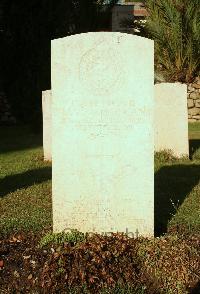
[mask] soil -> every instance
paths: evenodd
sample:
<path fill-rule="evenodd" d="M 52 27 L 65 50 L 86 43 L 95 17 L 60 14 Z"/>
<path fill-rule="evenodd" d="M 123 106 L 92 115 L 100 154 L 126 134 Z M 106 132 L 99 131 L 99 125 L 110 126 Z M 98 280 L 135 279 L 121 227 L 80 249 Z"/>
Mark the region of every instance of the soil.
<path fill-rule="evenodd" d="M 44 264 L 47 257 L 48 252 L 44 250 L 38 250 L 38 241 L 42 237 L 31 234 L 19 234 L 17 235 L 13 235 L 6 239 L 0 241 L 0 277 L 1 293 L 41 293 L 39 283 L 39 278 Z M 34 287 L 34 292 L 31 291 Z"/>
<path fill-rule="evenodd" d="M 0 294 L 19 293 L 31 293 L 35 294 L 46 293 L 67 293 L 65 284 L 67 274 L 74 282 L 74 286 L 82 284 L 82 283 L 79 277 L 80 265 L 78 265 L 76 260 L 82 260 L 82 264 L 83 268 L 91 268 L 90 264 L 87 265 L 87 257 L 85 253 L 85 249 L 94 249 L 93 255 L 97 251 L 98 241 L 93 247 L 93 243 L 85 245 L 76 252 L 72 249 L 74 248 L 68 245 L 65 253 L 57 253 L 51 245 L 47 248 L 43 249 L 38 246 L 40 239 L 41 241 L 42 234 L 36 234 L 28 233 L 30 234 L 20 233 L 22 234 L 12 235 L 0 241 Z M 57 275 L 59 269 L 58 264 L 59 264 L 58 260 L 61 256 L 65 262 L 68 273 L 62 276 Z M 131 273 L 136 279 L 137 271 L 135 267 Z M 70 259 L 75 257 L 74 265 L 70 267 Z M 92 285 L 91 293 L 96 293 L 99 291 L 94 291 L 96 285 Z M 87 276 L 91 283 L 93 283 L 93 277 Z M 79 288 L 79 291 L 74 293 L 82 293 Z M 102 253 L 100 248 L 100 255 Z M 113 279 L 109 277 L 108 279 Z"/>

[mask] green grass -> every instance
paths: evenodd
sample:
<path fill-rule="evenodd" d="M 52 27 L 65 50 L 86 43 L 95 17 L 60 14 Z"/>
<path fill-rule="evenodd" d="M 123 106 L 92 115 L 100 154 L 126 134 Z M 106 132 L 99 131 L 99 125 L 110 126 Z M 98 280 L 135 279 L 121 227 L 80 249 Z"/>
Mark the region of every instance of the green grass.
<path fill-rule="evenodd" d="M 200 123 L 191 123 L 189 124 L 189 128 L 190 146 L 190 152 L 192 155 L 193 159 L 195 159 L 200 160 Z"/>
<path fill-rule="evenodd" d="M 50 229 L 52 225 L 51 186 L 51 164 L 43 161 L 42 140 L 42 136 L 32 133 L 28 127 L 23 127 L 0 127 L 0 209 L 1 213 L 0 226 L 0 233 L 4 235 L 15 232 L 24 231 L 41 231 Z M 155 227 L 156 235 L 163 233 L 176 227 L 186 230 L 199 232 L 200 228 L 200 133 L 200 123 L 193 123 L 189 125 L 190 149 L 192 160 L 186 159 L 176 159 L 166 153 L 158 154 L 155 158 Z"/>
<path fill-rule="evenodd" d="M 189 136 L 190 138 L 193 137 L 193 136 L 198 138 L 199 140 L 200 138 L 200 124 L 199 122 L 195 122 L 193 123 L 189 123 Z"/>
<path fill-rule="evenodd" d="M 184 227 L 184 230 L 197 231 L 200 229 L 200 218 L 198 216 L 200 209 L 200 161 L 196 160 L 191 161 L 185 159 L 183 160 L 174 160 L 170 162 L 157 163 L 155 170 L 155 225 L 156 235 L 163 233 L 170 229 L 175 228 L 177 224 L 179 226 L 179 230 Z"/>
<path fill-rule="evenodd" d="M 86 240 L 86 235 L 83 233 L 76 230 L 73 230 L 69 232 L 53 233 L 49 233 L 44 236 L 41 240 L 39 245 L 42 247 L 48 246 L 49 244 L 60 245 L 64 243 L 69 243 L 75 245 Z"/>
<path fill-rule="evenodd" d="M 2 235 L 13 232 L 26 231 L 40 231 L 51 226 L 52 221 L 51 216 L 51 164 L 43 162 L 42 147 L 42 140 L 41 135 L 32 134 L 28 127 L 0 127 L 0 134 L 1 141 L 0 148 L 0 209 L 1 213 L 0 226 L 0 232 Z"/>
<path fill-rule="evenodd" d="M 180 159 L 176 159 L 172 156 L 163 152 L 155 157 L 155 230 L 157 236 L 168 231 L 172 232 L 172 231 L 177 230 L 181 232 L 200 232 L 200 155 L 200 136 L 200 123 L 189 123 L 189 130 L 190 160 L 185 158 Z"/>

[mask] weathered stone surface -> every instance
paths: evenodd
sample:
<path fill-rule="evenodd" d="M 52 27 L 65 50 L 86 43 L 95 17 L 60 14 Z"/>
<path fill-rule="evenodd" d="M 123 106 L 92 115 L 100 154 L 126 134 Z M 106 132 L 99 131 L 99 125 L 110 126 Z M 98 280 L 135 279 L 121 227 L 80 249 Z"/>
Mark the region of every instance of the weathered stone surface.
<path fill-rule="evenodd" d="M 52 144 L 52 99 L 51 90 L 47 90 L 42 92 L 42 100 L 43 118 L 43 144 L 44 160 L 49 161 L 51 161 L 52 157 L 52 152 L 51 148 Z"/>
<path fill-rule="evenodd" d="M 199 120 L 200 119 L 200 115 L 197 115 L 193 116 L 194 119 Z"/>
<path fill-rule="evenodd" d="M 199 113 L 200 105 L 200 79 L 198 76 L 193 83 L 188 85 L 188 118 L 194 118 L 194 116 L 196 117 L 195 121 L 198 120 L 200 120 L 200 115 L 196 113 Z"/>
<path fill-rule="evenodd" d="M 196 99 L 198 100 L 195 100 L 195 107 L 196 107 L 200 108 L 200 99 Z"/>
<path fill-rule="evenodd" d="M 196 77 L 194 82 L 198 84 L 200 84 L 200 77 Z"/>
<path fill-rule="evenodd" d="M 192 115 L 192 116 L 195 115 L 200 114 L 200 109 L 198 108 L 192 108 L 188 110 L 188 113 Z"/>
<path fill-rule="evenodd" d="M 154 125 L 155 131 L 155 150 L 158 151 L 169 149 L 177 156 L 180 157 L 184 155 L 189 156 L 188 135 L 188 124 L 187 101 L 187 86 L 183 84 L 175 83 L 162 83 L 155 85 L 155 121 Z"/>
<path fill-rule="evenodd" d="M 189 99 L 187 100 L 188 106 L 188 108 L 192 108 L 194 106 L 194 102 L 193 99 Z"/>
<path fill-rule="evenodd" d="M 193 92 L 188 96 L 192 99 L 200 99 L 200 94 L 198 93 Z"/>
<path fill-rule="evenodd" d="M 188 85 L 188 92 L 193 92 L 193 89 L 191 85 Z"/>
<path fill-rule="evenodd" d="M 102 32 L 77 35 L 52 41 L 52 78 L 53 118 L 52 154 L 53 158 L 53 228 L 55 232 L 73 228 L 85 232 L 130 232 L 138 230 L 140 235 L 153 235 L 154 225 L 154 178 L 153 163 L 154 159 L 153 112 L 153 85 L 154 81 L 153 48 L 153 41 L 140 37 L 127 34 Z"/>
<path fill-rule="evenodd" d="M 196 89 L 200 89 L 200 84 L 195 83 L 191 85 L 193 86 L 192 87 Z"/>

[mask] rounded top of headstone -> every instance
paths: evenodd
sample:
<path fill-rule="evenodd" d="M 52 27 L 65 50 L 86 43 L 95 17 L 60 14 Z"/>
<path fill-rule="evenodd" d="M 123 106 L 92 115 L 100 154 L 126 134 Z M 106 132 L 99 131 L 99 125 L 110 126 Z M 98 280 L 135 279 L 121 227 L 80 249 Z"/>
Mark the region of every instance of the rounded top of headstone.
<path fill-rule="evenodd" d="M 76 91 L 76 87 L 78 86 L 83 96 L 91 93 L 95 96 L 103 96 L 106 100 L 109 95 L 120 92 L 123 87 L 127 84 L 127 79 L 132 71 L 131 78 L 133 82 L 129 87 L 133 87 L 133 92 L 137 92 L 134 88 L 134 83 L 138 85 L 145 83 L 149 80 L 152 80 L 151 74 L 153 69 L 153 41 L 142 37 L 118 32 L 89 32 L 58 39 L 52 41 L 52 60 L 59 72 L 64 72 L 65 74 L 57 76 L 59 83 L 66 81 L 70 86 L 70 92 Z M 146 68 L 146 60 L 151 65 Z"/>
<path fill-rule="evenodd" d="M 102 31 L 104 32 L 90 32 L 78 34 L 71 35 L 66 37 L 62 38 L 55 39 L 50 42 L 55 43 L 66 41 L 69 41 L 75 39 L 85 39 L 91 38 L 95 39 L 104 38 L 108 38 L 110 39 L 117 38 L 117 41 L 120 43 L 121 40 L 129 40 L 133 41 L 133 40 L 150 44 L 154 45 L 154 41 L 150 39 L 136 35 L 126 33 L 116 32 L 108 32 Z"/>

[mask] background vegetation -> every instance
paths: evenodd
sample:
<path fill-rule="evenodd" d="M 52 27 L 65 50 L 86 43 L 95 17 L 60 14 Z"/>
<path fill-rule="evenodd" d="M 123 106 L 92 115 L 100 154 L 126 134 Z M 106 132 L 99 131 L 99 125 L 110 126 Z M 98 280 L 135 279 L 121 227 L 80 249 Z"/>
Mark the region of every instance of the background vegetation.
<path fill-rule="evenodd" d="M 168 81 L 191 82 L 195 77 L 199 75 L 200 69 L 200 12 L 200 0 L 146 0 L 146 6 L 149 13 L 146 24 L 146 29 L 147 35 L 155 41 L 155 53 L 156 71 L 161 74 Z"/>
<path fill-rule="evenodd" d="M 50 48 L 50 43 L 52 39 L 78 33 L 91 31 L 106 30 L 110 28 L 111 14 L 111 9 L 116 0 L 107 1 L 108 5 L 102 5 L 106 1 L 100 0 L 62 0 L 58 1 L 52 0 L 20 0 L 4 0 L 2 7 L 3 19 L 3 29 L 1 33 L 2 38 L 1 55 L 1 74 L 3 79 L 4 89 L 12 106 L 12 110 L 19 121 L 27 123 L 32 123 L 35 129 L 41 128 L 41 96 L 42 90 L 51 89 L 51 76 L 50 59 L 51 55 Z"/>
<path fill-rule="evenodd" d="M 143 1 L 149 15 L 145 18 L 135 18 L 132 20 L 126 18 L 121 22 L 125 27 L 132 28 L 132 33 L 155 40 L 155 66 L 156 78 L 160 81 L 174 82 L 179 81 L 179 82 L 188 83 L 194 80 L 195 77 L 199 76 L 200 70 L 200 33 L 199 35 L 200 27 L 200 0 L 147 0 Z"/>

